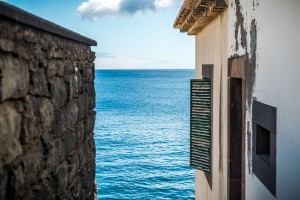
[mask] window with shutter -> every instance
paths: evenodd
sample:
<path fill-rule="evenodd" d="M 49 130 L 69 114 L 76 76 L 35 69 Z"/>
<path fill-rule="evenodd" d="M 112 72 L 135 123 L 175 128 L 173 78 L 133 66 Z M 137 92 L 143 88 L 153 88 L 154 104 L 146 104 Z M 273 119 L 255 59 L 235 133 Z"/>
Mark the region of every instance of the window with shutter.
<path fill-rule="evenodd" d="M 211 166 L 211 105 L 212 95 L 211 78 L 205 78 L 201 79 L 191 79 L 191 91 L 190 126 L 190 167 L 201 170 L 205 172 L 210 172 Z"/>

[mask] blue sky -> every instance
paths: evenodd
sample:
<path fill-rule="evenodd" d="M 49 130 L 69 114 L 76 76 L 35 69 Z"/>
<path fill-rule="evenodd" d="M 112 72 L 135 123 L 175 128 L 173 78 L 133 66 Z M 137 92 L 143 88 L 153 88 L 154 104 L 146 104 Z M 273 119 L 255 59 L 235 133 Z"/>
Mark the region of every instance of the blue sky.
<path fill-rule="evenodd" d="M 98 47 L 92 47 L 92 50 L 96 52 L 97 57 L 95 61 L 97 69 L 110 69 L 139 68 L 143 69 L 148 68 L 159 68 L 163 69 L 170 68 L 194 68 L 194 37 L 181 33 L 172 26 L 183 0 L 70 0 L 4 0 L 6 2 L 74 31 L 97 41 Z"/>

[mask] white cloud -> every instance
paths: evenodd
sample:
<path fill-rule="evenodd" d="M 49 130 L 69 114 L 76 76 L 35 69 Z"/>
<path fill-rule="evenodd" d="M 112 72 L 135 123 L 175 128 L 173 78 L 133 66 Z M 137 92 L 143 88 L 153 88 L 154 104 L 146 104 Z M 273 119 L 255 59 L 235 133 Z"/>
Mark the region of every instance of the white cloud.
<path fill-rule="evenodd" d="M 114 15 L 118 13 L 120 8 L 120 4 L 121 0 L 88 0 L 88 2 L 83 2 L 77 9 L 77 10 L 82 16 L 90 18 L 99 17 L 106 15 Z"/>
<path fill-rule="evenodd" d="M 112 56 L 106 53 L 96 53 L 97 56 L 95 61 L 95 65 L 96 69 L 180 69 L 193 68 L 195 64 L 191 63 L 178 63 L 170 61 L 162 60 L 147 58 L 136 58 L 132 57 L 120 58 Z"/>
<path fill-rule="evenodd" d="M 171 0 L 155 0 L 155 1 L 154 3 L 156 8 L 159 9 L 165 9 L 171 7 L 173 7 L 175 5 L 175 1 Z"/>
<path fill-rule="evenodd" d="M 78 6 L 77 10 L 82 16 L 90 19 L 94 19 L 105 16 L 116 16 L 133 15 L 137 13 L 144 13 L 150 11 L 155 11 L 165 9 L 179 5 L 182 0 L 87 0 Z"/>

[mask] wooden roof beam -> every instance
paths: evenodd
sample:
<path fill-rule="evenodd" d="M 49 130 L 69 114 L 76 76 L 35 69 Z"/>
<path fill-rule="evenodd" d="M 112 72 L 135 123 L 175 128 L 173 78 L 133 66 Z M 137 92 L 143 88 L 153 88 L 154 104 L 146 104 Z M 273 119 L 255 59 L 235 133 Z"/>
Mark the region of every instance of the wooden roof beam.
<path fill-rule="evenodd" d="M 228 6 L 224 0 L 185 0 L 177 17 L 174 23 L 174 28 L 180 29 L 181 32 L 186 32 L 190 35 L 194 35 L 198 33 L 200 31 L 221 12 Z"/>

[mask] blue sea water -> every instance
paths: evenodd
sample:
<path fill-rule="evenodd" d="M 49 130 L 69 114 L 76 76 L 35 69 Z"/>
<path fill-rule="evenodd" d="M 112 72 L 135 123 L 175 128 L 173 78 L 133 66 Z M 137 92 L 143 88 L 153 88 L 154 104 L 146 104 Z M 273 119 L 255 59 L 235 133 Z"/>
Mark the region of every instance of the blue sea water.
<path fill-rule="evenodd" d="M 97 153 L 96 158 L 96 178 L 98 186 L 98 199 L 194 199 L 194 170 L 189 168 L 189 81 L 194 75 L 194 70 L 96 70 L 95 86 L 97 95 L 96 108 L 95 140 Z"/>

